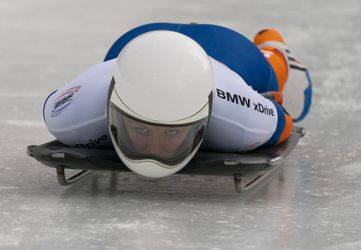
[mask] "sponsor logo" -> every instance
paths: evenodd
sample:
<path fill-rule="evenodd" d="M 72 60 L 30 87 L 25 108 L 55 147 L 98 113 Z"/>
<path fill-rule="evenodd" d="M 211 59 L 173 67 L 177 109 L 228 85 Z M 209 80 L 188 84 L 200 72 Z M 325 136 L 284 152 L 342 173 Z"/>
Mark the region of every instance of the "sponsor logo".
<path fill-rule="evenodd" d="M 254 110 L 267 115 L 274 116 L 274 112 L 273 109 L 269 108 L 268 107 L 263 105 L 260 103 L 255 103 L 253 104 L 254 106 Z"/>
<path fill-rule="evenodd" d="M 230 102 L 241 105 L 241 106 L 245 106 L 249 108 L 250 108 L 250 99 L 236 94 L 232 94 L 228 92 L 224 91 L 220 89 L 216 89 L 217 91 L 217 95 L 219 98 L 227 100 L 229 102 Z"/>
<path fill-rule="evenodd" d="M 108 136 L 107 135 L 103 135 L 98 138 L 92 139 L 89 140 L 88 143 L 82 144 L 75 144 L 75 147 L 80 148 L 90 148 L 95 147 L 100 145 L 104 142 L 108 140 Z"/>
<path fill-rule="evenodd" d="M 51 115 L 51 117 L 55 117 L 62 113 L 70 104 L 74 101 L 76 93 L 78 92 L 81 87 L 82 86 L 75 86 L 63 92 L 55 101 L 53 105 L 53 109 Z"/>
<path fill-rule="evenodd" d="M 260 113 L 271 116 L 274 116 L 275 114 L 274 110 L 261 103 L 256 103 L 251 101 L 250 98 L 247 98 L 243 96 L 237 94 L 233 94 L 222 90 L 217 88 L 216 90 L 217 92 L 217 96 L 222 99 L 237 105 L 239 105 L 247 108 L 251 108 L 251 104 L 253 104 L 253 110 Z"/>

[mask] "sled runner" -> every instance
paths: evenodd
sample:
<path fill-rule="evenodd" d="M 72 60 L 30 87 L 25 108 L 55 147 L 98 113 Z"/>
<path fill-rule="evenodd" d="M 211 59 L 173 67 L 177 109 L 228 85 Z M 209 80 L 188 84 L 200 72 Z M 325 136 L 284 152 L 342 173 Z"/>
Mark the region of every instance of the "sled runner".
<path fill-rule="evenodd" d="M 300 138 L 306 134 L 304 128 L 293 126 L 291 137 L 282 144 L 245 153 L 232 153 L 198 152 L 189 164 L 176 174 L 226 176 L 234 176 L 234 183 L 236 191 L 240 193 L 252 188 L 276 170 L 281 164 L 285 158 L 293 149 L 297 144 Z M 65 145 L 56 140 L 40 145 L 31 145 L 27 147 L 27 154 L 45 165 L 56 169 L 57 177 L 59 184 L 63 186 L 67 186 L 72 184 L 93 170 L 125 172 L 131 171 L 120 161 L 114 149 L 73 148 Z M 69 177 L 65 176 L 65 169 L 72 169 L 80 171 Z"/>

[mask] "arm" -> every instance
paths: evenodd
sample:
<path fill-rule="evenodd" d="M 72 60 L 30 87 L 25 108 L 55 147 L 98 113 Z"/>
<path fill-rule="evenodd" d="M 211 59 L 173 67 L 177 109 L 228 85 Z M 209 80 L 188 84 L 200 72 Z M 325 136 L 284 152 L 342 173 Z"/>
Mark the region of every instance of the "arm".
<path fill-rule="evenodd" d="M 111 143 L 107 127 L 107 120 L 106 111 L 108 90 L 110 82 L 110 78 L 113 67 L 114 60 L 96 65 L 81 74 L 62 88 L 52 93 L 45 101 L 43 110 L 44 120 L 49 131 L 60 141 L 66 145 L 80 147 L 97 147 L 110 146 Z"/>

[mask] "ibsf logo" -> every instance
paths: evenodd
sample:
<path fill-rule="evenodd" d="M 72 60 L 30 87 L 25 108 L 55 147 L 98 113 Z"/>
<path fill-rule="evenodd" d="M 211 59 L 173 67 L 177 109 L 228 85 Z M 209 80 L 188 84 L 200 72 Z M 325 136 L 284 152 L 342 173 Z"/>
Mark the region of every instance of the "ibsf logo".
<path fill-rule="evenodd" d="M 57 116 L 65 110 L 74 100 L 76 94 L 79 90 L 82 87 L 80 86 L 76 86 L 69 89 L 64 92 L 55 100 L 54 105 L 52 112 L 51 117 L 55 117 Z"/>

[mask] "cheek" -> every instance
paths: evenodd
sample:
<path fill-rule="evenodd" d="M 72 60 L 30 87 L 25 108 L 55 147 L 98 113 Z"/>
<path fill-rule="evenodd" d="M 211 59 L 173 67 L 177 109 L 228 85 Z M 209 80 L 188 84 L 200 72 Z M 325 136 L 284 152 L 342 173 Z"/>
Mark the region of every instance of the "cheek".
<path fill-rule="evenodd" d="M 142 148 L 146 147 L 147 137 L 143 135 L 141 135 L 135 131 L 132 131 L 132 130 L 128 132 L 128 135 L 133 145 L 137 148 Z"/>
<path fill-rule="evenodd" d="M 171 150 L 174 150 L 178 148 L 183 142 L 185 140 L 186 134 L 181 134 L 175 137 L 173 137 L 167 140 L 167 148 Z"/>
<path fill-rule="evenodd" d="M 135 142 L 135 139 L 139 136 L 132 130 L 128 130 L 128 135 L 130 139 L 134 142 Z"/>
<path fill-rule="evenodd" d="M 187 132 L 183 132 L 179 134 L 175 139 L 178 143 L 182 143 L 186 138 L 188 134 Z"/>

